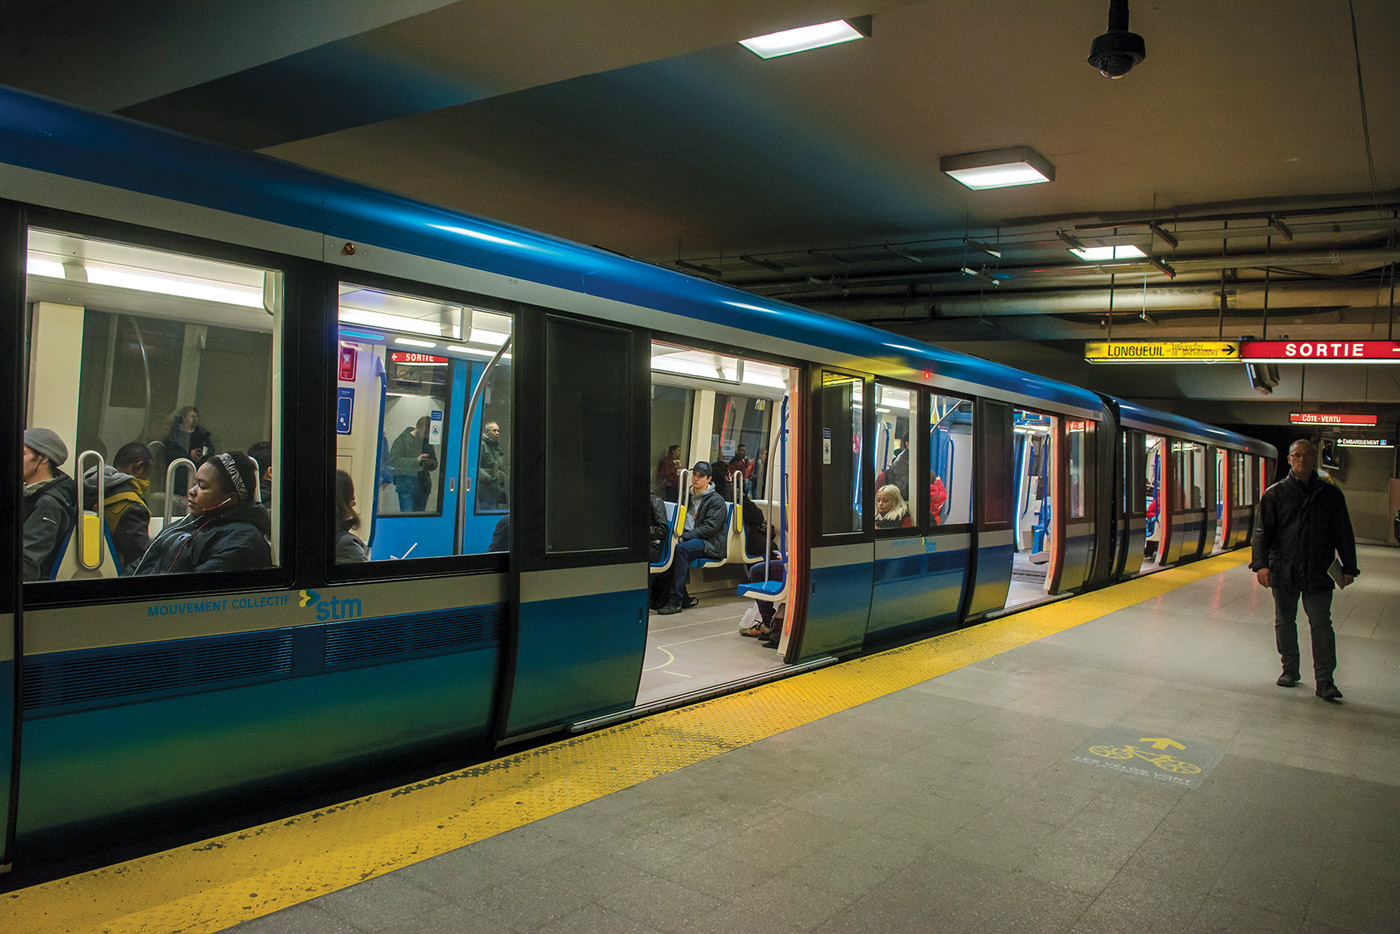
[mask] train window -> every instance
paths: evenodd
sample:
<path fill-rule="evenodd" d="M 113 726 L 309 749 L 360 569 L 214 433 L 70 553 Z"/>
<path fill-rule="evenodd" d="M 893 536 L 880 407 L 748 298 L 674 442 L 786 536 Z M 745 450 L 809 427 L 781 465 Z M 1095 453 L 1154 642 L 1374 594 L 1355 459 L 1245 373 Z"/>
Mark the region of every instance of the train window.
<path fill-rule="evenodd" d="M 930 451 L 929 504 L 932 525 L 957 525 L 971 522 L 973 411 L 972 401 L 949 396 L 932 395 L 930 414 Z"/>
<path fill-rule="evenodd" d="M 1086 420 L 1068 420 L 1066 433 L 1067 447 L 1067 495 L 1066 518 L 1082 518 L 1091 516 L 1095 463 L 1094 442 L 1096 423 Z"/>
<path fill-rule="evenodd" d="M 916 526 L 922 509 L 921 484 L 916 481 L 922 474 L 918 460 L 918 446 L 911 444 L 911 420 L 917 412 L 917 392 L 877 381 L 875 388 L 875 410 L 873 446 L 876 496 L 874 520 L 877 529 L 896 529 Z M 895 496 L 886 487 L 894 486 L 899 495 Z"/>
<path fill-rule="evenodd" d="M 652 491 L 666 502 L 679 503 L 679 474 L 681 469 L 693 462 L 690 456 L 690 427 L 692 423 L 696 392 L 690 388 L 653 383 L 651 390 L 651 419 L 650 436 L 652 441 L 651 462 L 655 465 L 652 478 Z"/>
<path fill-rule="evenodd" d="M 265 568 L 276 564 L 279 519 L 271 492 L 279 486 L 276 461 L 255 465 L 246 453 L 261 442 L 272 448 L 279 405 L 274 350 L 280 320 L 281 272 L 33 227 L 28 232 L 26 295 L 29 320 L 29 388 L 26 417 L 34 444 L 25 443 L 26 515 L 32 506 L 53 512 L 53 532 L 35 549 L 26 541 L 24 578 L 33 581 Z M 76 527 L 80 508 L 92 517 Z"/>
<path fill-rule="evenodd" d="M 864 464 L 862 379 L 823 370 L 821 393 L 821 435 L 822 527 L 823 535 L 862 531 L 864 510 L 862 468 Z"/>
<path fill-rule="evenodd" d="M 627 549 L 631 544 L 631 511 L 642 504 L 634 504 L 627 465 L 633 442 L 631 390 L 632 335 L 628 331 L 551 316 L 547 318 L 545 340 L 547 375 L 544 433 L 546 457 L 545 548 L 549 554 Z"/>
<path fill-rule="evenodd" d="M 980 523 L 983 528 L 1005 527 L 1011 524 L 1014 518 L 1013 453 L 1011 441 L 1013 432 L 1011 407 L 1003 403 L 987 401 L 984 405 L 982 433 L 984 439 L 979 474 L 981 494 Z"/>
<path fill-rule="evenodd" d="M 1188 471 L 1190 467 L 1190 460 L 1185 451 L 1185 442 L 1171 442 L 1170 448 L 1172 460 L 1172 480 L 1170 492 L 1170 503 L 1173 511 L 1184 511 L 1186 502 L 1185 491 L 1189 486 L 1191 481 Z"/>
<path fill-rule="evenodd" d="M 508 548 L 509 441 L 512 411 L 510 356 L 504 348 L 511 336 L 511 317 L 470 306 L 342 282 L 339 288 L 339 357 L 334 417 L 336 452 L 337 563 L 481 553 Z M 466 483 L 461 482 L 463 444 L 468 448 Z"/>
<path fill-rule="evenodd" d="M 774 409 L 773 402 L 769 399 L 716 391 L 711 426 L 712 448 L 708 457 L 712 463 L 722 461 L 730 467 L 730 484 L 741 485 L 741 492 L 753 498 L 763 498 L 766 479 L 767 450 Z M 719 478 L 723 472 L 717 468 L 715 476 Z"/>
<path fill-rule="evenodd" d="M 1204 509 L 1206 505 L 1206 499 L 1205 488 L 1209 480 L 1206 459 L 1206 446 L 1199 443 L 1192 443 L 1187 446 L 1187 454 L 1191 460 L 1192 478 L 1192 484 L 1190 488 L 1190 509 Z"/>

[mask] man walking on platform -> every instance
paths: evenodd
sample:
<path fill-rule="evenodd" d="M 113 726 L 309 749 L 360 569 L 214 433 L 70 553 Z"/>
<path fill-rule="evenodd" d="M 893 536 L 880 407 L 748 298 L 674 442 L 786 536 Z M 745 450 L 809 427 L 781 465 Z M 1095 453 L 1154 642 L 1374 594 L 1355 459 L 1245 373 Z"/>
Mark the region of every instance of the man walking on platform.
<path fill-rule="evenodd" d="M 1332 679 L 1336 663 L 1335 638 L 1330 612 L 1334 581 L 1329 572 L 1336 557 L 1341 564 L 1338 583 L 1344 588 L 1359 574 L 1354 536 L 1342 491 L 1316 474 L 1317 450 L 1310 441 L 1301 439 L 1290 445 L 1288 456 L 1290 474 L 1264 492 L 1259 505 L 1259 527 L 1254 536 L 1251 565 L 1261 585 L 1274 591 L 1276 643 L 1284 669 L 1276 684 L 1289 688 L 1300 680 L 1300 656 L 1296 620 L 1300 595 L 1310 626 L 1317 697 L 1336 701 L 1343 697 Z"/>

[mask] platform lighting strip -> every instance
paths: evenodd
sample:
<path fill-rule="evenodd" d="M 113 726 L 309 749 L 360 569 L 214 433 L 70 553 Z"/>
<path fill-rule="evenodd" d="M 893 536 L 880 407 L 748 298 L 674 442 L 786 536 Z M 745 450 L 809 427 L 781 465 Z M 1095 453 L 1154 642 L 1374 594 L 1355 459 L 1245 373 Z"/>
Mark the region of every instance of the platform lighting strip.
<path fill-rule="evenodd" d="M 864 38 L 864 34 L 845 20 L 838 20 L 825 23 L 801 27 L 742 40 L 739 43 L 761 58 L 770 59 L 857 40 Z"/>
<path fill-rule="evenodd" d="M 1142 258 L 1147 255 L 1137 246 L 1130 244 L 1120 246 L 1090 247 L 1079 249 L 1069 249 L 1070 252 L 1086 262 Z"/>

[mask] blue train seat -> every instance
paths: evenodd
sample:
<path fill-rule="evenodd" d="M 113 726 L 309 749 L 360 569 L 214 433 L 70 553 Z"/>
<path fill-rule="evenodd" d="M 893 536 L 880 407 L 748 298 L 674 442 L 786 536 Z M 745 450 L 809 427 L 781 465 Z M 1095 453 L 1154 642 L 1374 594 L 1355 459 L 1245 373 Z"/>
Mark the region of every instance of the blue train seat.
<path fill-rule="evenodd" d="M 709 569 L 721 567 L 728 563 L 728 554 L 721 558 L 707 558 L 703 557 L 690 561 L 690 567 Z M 726 503 L 725 525 L 722 533 L 727 539 L 734 524 L 736 509 L 732 503 Z"/>
<path fill-rule="evenodd" d="M 685 512 L 685 506 L 669 502 L 664 504 L 668 520 L 668 530 L 663 543 L 663 551 L 657 562 L 650 564 L 649 569 L 651 574 L 660 574 L 670 569 L 675 555 L 675 545 L 680 536 L 680 531 L 683 527 Z"/>

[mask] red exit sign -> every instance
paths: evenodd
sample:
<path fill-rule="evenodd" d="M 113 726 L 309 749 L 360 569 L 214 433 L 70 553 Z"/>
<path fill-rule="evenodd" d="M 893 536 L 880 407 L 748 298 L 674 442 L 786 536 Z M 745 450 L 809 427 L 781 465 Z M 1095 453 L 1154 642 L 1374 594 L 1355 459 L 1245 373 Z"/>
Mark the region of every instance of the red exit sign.
<path fill-rule="evenodd" d="M 451 362 L 450 358 L 415 352 L 390 352 L 391 362 L 417 364 L 445 364 Z"/>
<path fill-rule="evenodd" d="M 1240 346 L 1240 359 L 1247 361 L 1280 361 L 1326 363 L 1400 362 L 1400 342 L 1388 341 L 1243 341 Z"/>
<path fill-rule="evenodd" d="M 1378 415 L 1319 413 L 1290 413 L 1290 423 L 1298 424 L 1357 426 L 1376 426 Z"/>

